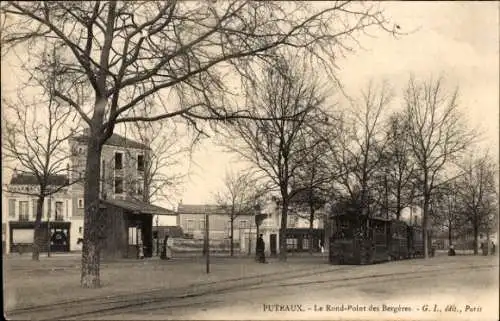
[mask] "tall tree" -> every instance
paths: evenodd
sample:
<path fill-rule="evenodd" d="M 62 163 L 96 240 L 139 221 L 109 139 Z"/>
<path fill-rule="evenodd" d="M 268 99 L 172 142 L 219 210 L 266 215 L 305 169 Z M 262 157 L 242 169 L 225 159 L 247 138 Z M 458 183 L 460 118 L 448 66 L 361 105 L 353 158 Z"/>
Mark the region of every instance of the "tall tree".
<path fill-rule="evenodd" d="M 433 221 L 446 230 L 448 234 L 449 245 L 453 245 L 453 240 L 459 229 L 465 225 L 465 214 L 466 212 L 460 194 L 460 185 L 457 178 L 446 182 L 438 188 L 431 202 L 431 212 Z"/>
<path fill-rule="evenodd" d="M 41 70 L 57 70 L 59 75 L 55 93 L 57 97 L 74 108 L 89 128 L 84 199 L 87 205 L 84 218 L 84 241 L 82 255 L 81 286 L 86 287 L 99 287 L 99 279 L 99 195 L 100 157 L 103 144 L 112 134 L 116 124 L 137 121 L 149 121 L 182 116 L 189 124 L 200 120 L 225 120 L 233 118 L 263 118 L 260 114 L 237 105 L 234 94 L 239 90 L 238 77 L 253 77 L 257 65 L 273 62 L 275 49 L 292 48 L 299 54 L 321 63 L 331 72 L 335 66 L 332 54 L 341 55 L 354 49 L 360 35 L 375 26 L 395 34 L 395 26 L 390 25 L 377 4 L 338 2 L 327 5 L 312 5 L 305 3 L 238 1 L 216 2 L 211 1 L 125 2 L 106 1 L 84 2 L 18 2 L 10 1 L 1 3 L 1 12 L 6 20 L 2 35 L 2 54 L 16 44 L 23 43 L 30 47 L 31 63 Z M 57 65 L 43 65 L 34 55 L 41 46 L 55 48 L 60 59 Z M 158 114 L 142 116 L 137 112 L 150 103 L 160 104 L 164 109 Z M 81 104 L 74 100 L 75 94 L 82 93 L 91 100 Z M 167 103 L 161 99 L 172 93 Z"/>
<path fill-rule="evenodd" d="M 405 114 L 408 122 L 407 126 L 410 147 L 414 158 L 418 177 L 418 183 L 421 188 L 420 192 L 423 200 L 423 215 L 422 219 L 424 246 L 424 257 L 428 258 L 428 229 L 430 201 L 442 181 L 442 176 L 447 166 L 459 156 L 473 141 L 474 135 L 463 123 L 458 103 L 458 89 L 450 91 L 445 88 L 442 79 L 423 81 L 418 81 L 411 76 L 404 94 L 405 103 Z"/>
<path fill-rule="evenodd" d="M 313 240 L 313 229 L 315 220 L 318 218 L 316 214 L 319 209 L 323 208 L 329 198 L 333 181 L 338 174 L 338 167 L 333 163 L 332 148 L 335 144 L 335 129 L 339 120 L 325 113 L 323 119 L 317 119 L 314 126 L 304 128 L 302 134 L 297 137 L 298 151 L 303 154 L 298 156 L 303 160 L 302 164 L 294 175 L 291 188 L 293 195 L 291 202 L 296 209 L 298 209 L 296 215 L 306 218 L 309 224 L 309 239 Z M 308 250 L 312 255 L 313 249 L 311 243 Z M 301 215 L 303 208 L 307 214 Z"/>
<path fill-rule="evenodd" d="M 409 140 L 406 119 L 401 113 L 392 113 L 386 121 L 387 123 L 385 137 L 385 150 L 382 152 L 380 172 L 384 197 L 384 207 L 386 211 L 399 220 L 402 210 L 407 207 L 412 205 L 413 199 L 415 195 L 415 166 L 408 140 Z"/>
<path fill-rule="evenodd" d="M 230 141 L 227 145 L 229 150 L 240 155 L 243 159 L 251 163 L 270 180 L 280 193 L 281 199 L 281 216 L 279 242 L 280 260 L 286 260 L 286 234 L 288 209 L 292 195 L 292 181 L 306 161 L 305 156 L 304 145 L 299 143 L 302 136 L 307 133 L 306 128 L 314 126 L 323 114 L 320 109 L 325 99 L 317 82 L 305 63 L 300 63 L 298 59 L 291 62 L 284 59 L 272 68 L 268 68 L 258 80 L 253 80 L 247 89 L 248 104 L 256 107 L 264 113 L 266 119 L 254 121 L 242 119 L 228 124 Z"/>
<path fill-rule="evenodd" d="M 34 238 L 32 256 L 32 260 L 39 260 L 39 255 L 44 235 L 41 226 L 45 198 L 57 193 L 67 191 L 67 189 L 75 180 L 70 181 L 69 172 L 69 154 L 65 145 L 70 137 L 75 133 L 76 129 L 71 127 L 73 117 L 72 110 L 54 99 L 50 92 L 45 92 L 33 97 L 33 101 L 27 101 L 20 93 L 15 101 L 9 101 L 2 99 L 2 111 L 3 153 L 6 163 L 13 163 L 20 174 L 35 175 L 37 187 L 30 191 L 16 191 L 11 189 L 8 191 L 37 197 L 36 215 L 34 229 Z M 66 180 L 57 179 L 58 174 L 66 176 Z"/>
<path fill-rule="evenodd" d="M 486 153 L 477 157 L 468 157 L 462 166 L 464 173 L 459 179 L 459 186 L 458 191 L 462 200 L 466 216 L 467 221 L 471 224 L 474 237 L 474 254 L 478 254 L 478 248 L 479 232 L 481 231 L 488 235 L 490 231 L 495 229 L 498 218 L 498 189 L 496 180 L 498 171 L 497 172 L 498 165 Z"/>
<path fill-rule="evenodd" d="M 262 192 L 256 188 L 256 181 L 251 176 L 251 172 L 243 173 L 237 173 L 227 172 L 224 178 L 224 186 L 222 191 L 218 192 L 215 196 L 216 202 L 229 217 L 230 227 L 230 255 L 234 256 L 234 223 L 236 218 L 241 215 L 252 215 L 255 211 L 256 201 Z"/>
<path fill-rule="evenodd" d="M 345 121 L 344 133 L 339 136 L 337 157 L 336 161 L 342 169 L 341 174 L 338 178 L 338 182 L 343 188 L 351 199 L 353 204 L 358 204 L 359 211 L 358 215 L 371 216 L 375 211 L 377 204 L 374 200 L 378 195 L 374 195 L 374 186 L 378 185 L 377 176 L 383 160 L 382 156 L 386 147 L 386 141 L 384 141 L 383 122 L 383 115 L 392 100 L 392 95 L 386 83 L 377 84 L 371 81 L 361 93 L 361 97 L 352 101 L 351 107 Z"/>

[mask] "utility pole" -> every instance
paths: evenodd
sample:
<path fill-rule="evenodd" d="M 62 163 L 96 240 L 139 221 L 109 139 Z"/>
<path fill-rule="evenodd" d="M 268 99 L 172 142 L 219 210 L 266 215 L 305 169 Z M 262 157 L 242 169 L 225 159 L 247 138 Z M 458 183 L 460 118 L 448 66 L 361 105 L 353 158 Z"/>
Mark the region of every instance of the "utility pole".
<path fill-rule="evenodd" d="M 159 217 L 157 214 L 155 219 L 156 223 L 156 241 L 156 255 L 159 256 L 160 243 L 159 238 L 160 234 L 159 231 Z"/>
<path fill-rule="evenodd" d="M 52 236 L 50 224 L 51 211 L 52 207 L 52 194 L 50 194 L 49 199 L 48 207 L 47 220 L 47 224 L 48 242 L 47 257 L 50 257 L 51 253 L 51 238 Z"/>
<path fill-rule="evenodd" d="M 210 273 L 210 258 L 209 249 L 210 251 L 209 244 L 209 217 L 206 206 L 205 209 L 205 236 L 206 262 L 206 272 L 207 274 Z"/>

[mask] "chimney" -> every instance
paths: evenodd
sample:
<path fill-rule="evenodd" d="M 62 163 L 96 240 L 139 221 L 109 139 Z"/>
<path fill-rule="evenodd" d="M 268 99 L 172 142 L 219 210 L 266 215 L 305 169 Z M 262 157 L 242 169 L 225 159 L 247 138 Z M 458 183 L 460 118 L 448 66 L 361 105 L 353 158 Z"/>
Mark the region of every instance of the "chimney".
<path fill-rule="evenodd" d="M 17 171 L 17 167 L 15 167 L 13 171 L 13 177 L 17 177 L 18 173 Z"/>

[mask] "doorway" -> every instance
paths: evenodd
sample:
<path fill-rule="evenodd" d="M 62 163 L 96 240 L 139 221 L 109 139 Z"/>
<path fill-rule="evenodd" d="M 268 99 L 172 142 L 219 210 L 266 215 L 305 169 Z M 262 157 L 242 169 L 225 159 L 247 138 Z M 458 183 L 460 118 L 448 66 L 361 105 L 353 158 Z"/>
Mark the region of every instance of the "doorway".
<path fill-rule="evenodd" d="M 270 244 L 271 256 L 276 256 L 277 254 L 277 235 L 275 234 L 271 234 L 270 237 Z"/>

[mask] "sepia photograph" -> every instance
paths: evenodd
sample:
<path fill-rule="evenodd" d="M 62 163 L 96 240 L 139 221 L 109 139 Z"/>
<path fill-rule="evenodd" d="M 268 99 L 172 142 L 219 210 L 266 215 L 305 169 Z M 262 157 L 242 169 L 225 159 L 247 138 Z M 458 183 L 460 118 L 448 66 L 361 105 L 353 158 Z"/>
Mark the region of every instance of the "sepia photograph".
<path fill-rule="evenodd" d="M 499 142 L 500 130 L 499 2 L 464 1 L 312 1 L 170 0 L 162 1 L 1 1 L 0 6 L 3 314 L 6 320 L 445 320 L 499 321 L 499 257 L 498 253 L 500 160 Z"/>

